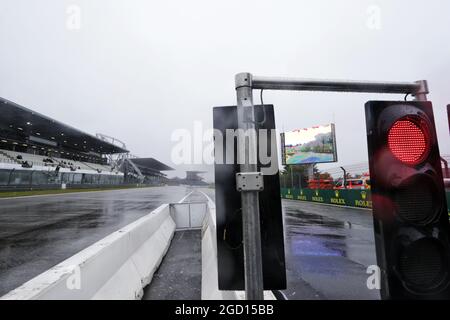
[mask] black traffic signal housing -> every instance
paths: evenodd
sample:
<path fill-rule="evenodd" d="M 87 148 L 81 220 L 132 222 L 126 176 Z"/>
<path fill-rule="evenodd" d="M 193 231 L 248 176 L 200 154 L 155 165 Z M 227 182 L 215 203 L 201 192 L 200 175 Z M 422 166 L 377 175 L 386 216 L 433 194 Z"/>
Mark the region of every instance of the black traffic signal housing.
<path fill-rule="evenodd" d="M 449 132 L 450 134 L 450 104 L 448 105 L 447 106 L 447 112 L 448 120 Z"/>
<path fill-rule="evenodd" d="M 229 143 L 226 131 L 238 129 L 237 106 L 214 107 L 213 112 L 214 129 L 220 131 L 224 140 L 222 145 L 215 140 L 215 191 L 216 213 L 216 231 L 218 258 L 218 278 L 220 290 L 245 290 L 244 268 L 243 235 L 241 200 L 241 193 L 236 190 L 236 173 L 240 172 L 240 167 L 237 163 L 237 137 L 231 137 L 231 145 L 233 156 L 233 163 L 226 163 Z M 278 169 L 275 175 L 264 175 L 264 190 L 260 192 L 259 199 L 262 260 L 263 270 L 263 285 L 265 290 L 275 290 L 286 289 L 286 272 L 284 246 L 284 234 Z M 265 150 L 276 160 L 277 149 L 271 146 L 270 130 L 275 130 L 274 110 L 273 105 L 255 105 L 255 119 L 266 119 L 255 123 L 256 130 L 263 129 L 267 130 L 267 145 Z M 265 167 L 258 158 L 258 171 Z M 258 150 L 263 146 L 258 134 Z M 223 156 L 219 161 L 219 153 Z M 218 152 L 220 147 L 223 152 Z"/>
<path fill-rule="evenodd" d="M 449 238 L 449 221 L 436 131 L 431 103 L 426 101 L 369 101 L 365 105 L 371 185 L 375 239 L 378 265 L 381 269 L 381 299 L 450 299 L 449 274 L 450 259 Z"/>

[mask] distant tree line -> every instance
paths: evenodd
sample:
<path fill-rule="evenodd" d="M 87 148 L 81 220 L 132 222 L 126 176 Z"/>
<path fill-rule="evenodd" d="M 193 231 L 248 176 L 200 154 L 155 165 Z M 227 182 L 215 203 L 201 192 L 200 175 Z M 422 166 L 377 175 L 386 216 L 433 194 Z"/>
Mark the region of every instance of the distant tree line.
<path fill-rule="evenodd" d="M 315 140 L 304 144 L 300 147 L 300 151 L 303 152 L 327 153 L 333 153 L 333 138 L 332 134 L 327 133 L 325 134 L 322 133 L 315 136 Z"/>

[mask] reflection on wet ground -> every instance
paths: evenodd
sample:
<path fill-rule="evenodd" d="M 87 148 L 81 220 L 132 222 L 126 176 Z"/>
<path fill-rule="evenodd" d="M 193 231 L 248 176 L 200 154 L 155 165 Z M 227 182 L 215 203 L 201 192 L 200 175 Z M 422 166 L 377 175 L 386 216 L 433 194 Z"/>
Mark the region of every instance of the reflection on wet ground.
<path fill-rule="evenodd" d="M 101 192 L 0 200 L 0 295 L 5 293 L 113 232 L 146 214 L 163 203 L 177 202 L 192 190 L 182 187 L 163 187 L 159 188 L 121 190 Z M 371 212 L 367 210 L 322 205 L 313 203 L 283 200 L 285 228 L 285 244 L 288 286 L 284 292 L 289 299 L 379 299 L 379 291 L 369 290 L 366 285 L 367 277 L 366 270 L 369 265 L 376 264 Z M 194 193 L 186 201 L 203 201 L 203 197 L 198 193 Z M 214 189 L 200 189 L 213 199 Z M 198 282 L 198 270 L 192 274 L 192 281 Z M 198 259 L 191 259 L 195 265 L 199 264 Z"/>
<path fill-rule="evenodd" d="M 283 201 L 285 220 L 285 242 L 288 288 L 284 291 L 288 299 L 379 299 L 379 292 L 375 290 L 369 290 L 366 285 L 368 275 L 366 271 L 368 265 L 376 264 L 371 212 L 367 210 L 351 209 L 343 207 L 327 206 L 307 202 Z"/>
<path fill-rule="evenodd" d="M 367 266 L 376 264 L 372 216 L 370 210 L 323 205 L 307 202 L 283 200 L 283 204 L 285 235 L 285 247 L 288 287 L 284 292 L 289 299 L 380 299 L 379 292 L 375 290 L 369 290 L 366 285 L 368 276 L 366 272 Z M 214 200 L 214 189 L 201 190 Z"/>
<path fill-rule="evenodd" d="M 290 243 L 293 255 L 340 256 L 345 256 L 346 254 L 345 247 L 342 240 L 346 237 L 339 232 L 344 225 L 343 222 L 338 221 L 325 217 L 307 213 L 289 208 L 285 220 L 285 225 L 289 226 Z M 313 230 L 307 228 L 312 226 L 314 226 Z"/>
<path fill-rule="evenodd" d="M 4 294 L 115 231 L 148 213 L 164 203 L 177 202 L 190 191 L 184 187 L 155 187 L 153 188 L 114 190 L 108 191 L 8 199 L 0 199 L 0 295 Z"/>

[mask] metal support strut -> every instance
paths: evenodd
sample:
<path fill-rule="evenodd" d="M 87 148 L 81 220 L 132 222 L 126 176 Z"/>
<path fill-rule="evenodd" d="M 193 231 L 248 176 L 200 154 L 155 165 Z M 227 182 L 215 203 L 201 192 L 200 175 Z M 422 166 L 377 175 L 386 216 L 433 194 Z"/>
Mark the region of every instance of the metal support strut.
<path fill-rule="evenodd" d="M 337 80 L 298 79 L 296 78 L 270 77 L 262 77 L 254 76 L 252 79 L 252 89 L 259 89 L 281 90 L 302 91 L 318 91 L 341 92 L 379 93 L 398 94 L 410 94 L 416 97 L 417 100 L 423 100 L 422 98 L 428 94 L 428 86 L 426 81 L 424 80 L 413 82 L 379 82 L 359 81 Z"/>

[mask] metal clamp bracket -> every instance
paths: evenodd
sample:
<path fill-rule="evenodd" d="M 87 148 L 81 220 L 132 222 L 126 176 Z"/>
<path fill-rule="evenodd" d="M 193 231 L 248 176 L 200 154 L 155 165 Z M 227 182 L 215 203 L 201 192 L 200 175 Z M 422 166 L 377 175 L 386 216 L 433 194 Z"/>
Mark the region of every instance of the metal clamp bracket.
<path fill-rule="evenodd" d="M 238 191 L 262 191 L 264 188 L 264 183 L 263 176 L 262 172 L 242 172 L 236 174 L 236 187 Z"/>

